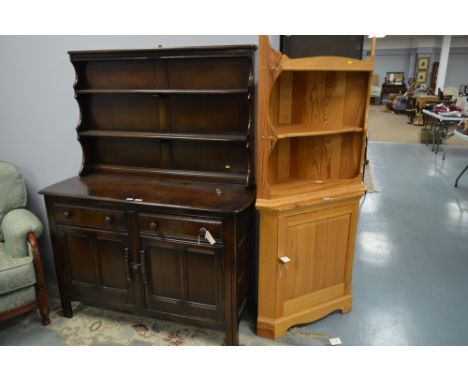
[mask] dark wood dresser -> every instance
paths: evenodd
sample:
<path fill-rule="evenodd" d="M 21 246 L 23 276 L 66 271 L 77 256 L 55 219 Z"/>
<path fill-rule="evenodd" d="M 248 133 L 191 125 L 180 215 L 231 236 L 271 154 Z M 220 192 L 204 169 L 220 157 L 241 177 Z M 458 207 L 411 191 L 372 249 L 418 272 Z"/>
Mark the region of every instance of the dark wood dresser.
<path fill-rule="evenodd" d="M 252 270 L 255 190 L 254 181 L 254 94 L 253 65 L 255 46 L 230 46 L 143 50 L 85 51 L 68 52 L 77 73 L 75 91 L 81 114 L 77 132 L 83 152 L 83 161 L 79 176 L 68 179 L 42 190 L 46 203 L 63 314 L 72 317 L 71 300 L 192 324 L 225 329 L 227 345 L 238 344 L 238 323 L 249 298 Z"/>

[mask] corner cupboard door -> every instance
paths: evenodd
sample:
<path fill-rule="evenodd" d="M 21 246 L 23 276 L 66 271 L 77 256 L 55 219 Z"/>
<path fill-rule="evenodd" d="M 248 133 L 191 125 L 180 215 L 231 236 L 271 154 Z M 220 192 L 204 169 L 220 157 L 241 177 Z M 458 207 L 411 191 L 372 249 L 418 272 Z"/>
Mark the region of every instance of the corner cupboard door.
<path fill-rule="evenodd" d="M 351 279 L 354 248 L 354 240 L 357 221 L 358 201 L 350 203 L 332 206 L 285 216 L 279 217 L 277 283 L 276 317 L 305 313 L 308 310 L 351 293 Z"/>
<path fill-rule="evenodd" d="M 59 226 L 58 229 L 62 254 L 65 266 L 67 289 L 71 291 L 72 297 L 92 302 L 96 300 L 112 307 L 132 307 L 134 300 L 134 294 L 132 288 L 132 275 L 130 271 L 131 254 L 129 249 L 128 236 L 124 233 L 117 233 Z"/>
<path fill-rule="evenodd" d="M 213 325 L 217 322 L 224 320 L 223 281 L 223 251 L 219 248 L 193 244 L 184 244 L 150 238 L 141 239 L 142 248 L 140 262 L 144 269 L 143 282 L 145 286 L 146 305 L 148 310 L 168 317 L 180 315 Z"/>

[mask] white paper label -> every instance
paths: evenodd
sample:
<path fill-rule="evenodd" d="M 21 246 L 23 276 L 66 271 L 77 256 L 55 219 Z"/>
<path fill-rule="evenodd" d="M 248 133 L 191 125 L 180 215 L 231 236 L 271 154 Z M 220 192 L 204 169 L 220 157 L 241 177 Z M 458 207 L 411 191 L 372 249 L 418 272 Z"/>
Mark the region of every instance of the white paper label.
<path fill-rule="evenodd" d="M 340 338 L 338 337 L 334 338 L 330 338 L 329 341 L 330 345 L 332 345 L 333 346 L 342 344 L 342 342 Z"/>
<path fill-rule="evenodd" d="M 216 241 L 215 240 L 209 231 L 210 230 L 206 230 L 205 233 L 205 239 L 212 245 L 214 245 Z"/>

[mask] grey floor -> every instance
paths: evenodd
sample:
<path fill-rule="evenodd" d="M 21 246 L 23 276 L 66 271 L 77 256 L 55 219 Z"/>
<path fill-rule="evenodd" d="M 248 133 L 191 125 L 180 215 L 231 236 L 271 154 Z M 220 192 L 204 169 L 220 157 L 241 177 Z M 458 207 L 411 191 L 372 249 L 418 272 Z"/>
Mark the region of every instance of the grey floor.
<path fill-rule="evenodd" d="M 447 147 L 445 161 L 423 145 L 383 143 L 370 142 L 368 153 L 376 185 L 380 192 L 369 194 L 362 201 L 353 274 L 353 310 L 346 315 L 334 313 L 321 320 L 309 325 L 304 328 L 340 337 L 344 345 L 468 345 L 468 172 L 461 178 L 458 189 L 453 187 L 456 176 L 468 162 L 468 147 L 455 146 Z"/>

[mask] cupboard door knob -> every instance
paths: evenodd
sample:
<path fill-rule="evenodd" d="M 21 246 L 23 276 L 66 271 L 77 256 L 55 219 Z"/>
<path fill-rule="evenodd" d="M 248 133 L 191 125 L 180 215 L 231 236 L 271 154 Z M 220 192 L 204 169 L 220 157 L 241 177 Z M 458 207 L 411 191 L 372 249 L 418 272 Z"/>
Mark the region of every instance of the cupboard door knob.
<path fill-rule="evenodd" d="M 290 258 L 286 256 L 283 256 L 279 258 L 279 260 L 282 264 L 286 264 L 290 262 L 291 260 Z"/>
<path fill-rule="evenodd" d="M 154 222 L 151 222 L 149 226 L 151 230 L 157 230 L 158 228 L 158 224 Z"/>
<path fill-rule="evenodd" d="M 113 220 L 114 219 L 110 216 L 106 216 L 105 219 L 104 219 L 107 224 L 111 224 Z"/>
<path fill-rule="evenodd" d="M 66 218 L 70 218 L 71 216 L 71 212 L 67 211 L 66 210 L 63 214 L 64 217 Z"/>

